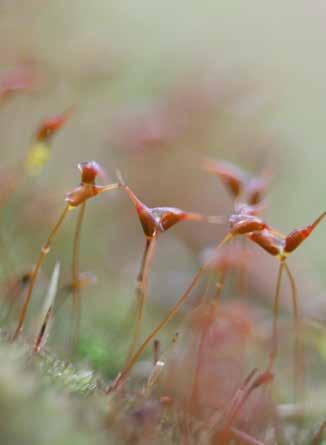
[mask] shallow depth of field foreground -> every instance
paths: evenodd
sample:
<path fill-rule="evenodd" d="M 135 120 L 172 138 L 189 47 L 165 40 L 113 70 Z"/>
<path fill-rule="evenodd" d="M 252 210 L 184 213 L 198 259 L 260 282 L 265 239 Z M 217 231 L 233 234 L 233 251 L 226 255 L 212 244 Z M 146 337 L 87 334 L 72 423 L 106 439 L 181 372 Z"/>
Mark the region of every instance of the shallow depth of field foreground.
<path fill-rule="evenodd" d="M 326 139 L 325 36 L 326 7 L 320 2 L 250 2 L 174 2 L 79 0 L 75 2 L 34 0 L 19 2 L 4 0 L 0 5 L 0 445 L 326 445 L 326 174 Z"/>

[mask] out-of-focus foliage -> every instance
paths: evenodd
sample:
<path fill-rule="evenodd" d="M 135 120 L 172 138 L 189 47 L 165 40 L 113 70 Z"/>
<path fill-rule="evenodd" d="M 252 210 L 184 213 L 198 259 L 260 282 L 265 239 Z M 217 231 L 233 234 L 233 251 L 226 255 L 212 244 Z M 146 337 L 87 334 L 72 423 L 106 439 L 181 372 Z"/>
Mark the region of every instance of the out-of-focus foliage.
<path fill-rule="evenodd" d="M 7 344 L 2 338 L 0 349 L 1 362 L 0 379 L 0 392 L 1 418 L 0 439 L 1 443 L 9 445 L 17 445 L 21 443 L 35 445 L 46 443 L 56 445 L 98 443 L 105 443 L 103 435 L 100 431 L 100 417 L 104 407 L 103 401 L 94 398 L 96 389 L 96 379 L 90 372 L 74 369 L 71 365 L 63 363 L 53 357 L 47 355 L 33 358 L 27 345 L 21 344 Z"/>

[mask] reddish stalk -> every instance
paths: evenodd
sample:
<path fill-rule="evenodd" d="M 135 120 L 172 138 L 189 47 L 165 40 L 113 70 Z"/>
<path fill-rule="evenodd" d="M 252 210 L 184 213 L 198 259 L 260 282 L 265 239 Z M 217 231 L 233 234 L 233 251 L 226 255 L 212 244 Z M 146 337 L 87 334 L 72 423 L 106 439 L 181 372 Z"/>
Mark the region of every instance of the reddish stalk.
<path fill-rule="evenodd" d="M 137 309 L 136 320 L 133 333 L 132 338 L 127 358 L 127 363 L 133 354 L 139 338 L 141 327 L 142 322 L 144 314 L 144 309 L 147 301 L 148 285 L 148 277 L 152 260 L 154 253 L 157 241 L 157 236 L 153 237 L 146 237 L 146 243 L 142 259 L 141 264 L 140 270 L 137 277 L 137 283 L 135 293 L 136 293 Z"/>
<path fill-rule="evenodd" d="M 29 285 L 25 299 L 19 316 L 19 320 L 13 337 L 13 341 L 18 338 L 22 331 L 25 320 L 29 306 L 36 280 L 40 269 L 44 261 L 46 256 L 49 252 L 51 247 L 51 243 L 58 232 L 68 213 L 70 209 L 69 203 L 64 209 L 59 219 L 52 230 L 45 244 L 42 246 L 38 260 L 31 275 Z"/>
<path fill-rule="evenodd" d="M 79 337 L 80 329 L 81 311 L 80 288 L 80 269 L 79 264 L 80 248 L 80 244 L 81 230 L 86 208 L 86 201 L 81 204 L 78 215 L 75 231 L 73 246 L 72 273 L 72 286 L 73 302 L 75 322 L 73 337 L 73 346 L 76 342 Z"/>
<path fill-rule="evenodd" d="M 281 262 L 278 269 L 274 299 L 273 308 L 273 323 L 272 344 L 272 348 L 270 354 L 269 361 L 268 370 L 272 370 L 277 355 L 278 349 L 278 327 L 279 309 L 280 291 L 282 275 L 283 270 L 284 266 L 284 262 Z"/>
<path fill-rule="evenodd" d="M 301 319 L 297 299 L 297 291 L 296 287 L 295 280 L 286 262 L 285 261 L 284 265 L 290 284 L 291 288 L 291 292 L 293 311 L 294 333 L 294 366 L 295 370 L 294 374 L 295 382 L 294 381 L 295 389 L 295 395 L 297 394 L 301 395 L 300 399 L 304 399 L 304 376 L 305 372 L 304 355 L 303 347 L 301 343 Z"/>
<path fill-rule="evenodd" d="M 119 374 L 111 386 L 108 390 L 108 393 L 118 388 L 121 384 L 128 376 L 133 367 L 139 359 L 145 350 L 148 345 L 169 322 L 176 316 L 180 309 L 187 300 L 191 292 L 195 286 L 198 282 L 200 278 L 207 268 L 211 264 L 212 260 L 208 260 L 204 265 L 202 265 L 199 269 L 194 276 L 189 286 L 185 292 L 180 296 L 176 303 L 166 316 L 147 337 Z M 216 250 L 234 237 L 229 232 L 217 246 Z"/>
<path fill-rule="evenodd" d="M 46 242 L 42 247 L 37 263 L 32 273 L 26 297 L 21 310 L 17 327 L 13 336 L 13 340 L 16 340 L 20 334 L 21 334 L 37 276 L 46 256 L 49 252 L 53 240 L 65 219 L 69 210 L 81 205 L 82 207 L 77 222 L 74 242 L 73 267 L 73 271 L 74 285 L 78 285 L 79 275 L 78 257 L 79 247 L 80 232 L 85 208 L 84 207 L 86 200 L 90 199 L 104 192 L 117 188 L 119 188 L 120 184 L 111 184 L 104 186 L 98 186 L 95 182 L 96 177 L 101 168 L 95 161 L 88 161 L 77 164 L 81 174 L 81 184 L 71 192 L 67 193 L 65 200 L 67 204 L 58 221 L 52 230 Z M 74 294 L 75 303 L 78 299 L 78 294 Z"/>

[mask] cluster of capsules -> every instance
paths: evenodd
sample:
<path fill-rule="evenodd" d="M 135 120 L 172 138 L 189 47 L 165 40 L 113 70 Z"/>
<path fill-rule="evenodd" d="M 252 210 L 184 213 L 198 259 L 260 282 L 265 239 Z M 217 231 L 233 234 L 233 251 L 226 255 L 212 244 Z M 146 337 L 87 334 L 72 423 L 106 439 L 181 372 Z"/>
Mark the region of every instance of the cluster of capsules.
<path fill-rule="evenodd" d="M 303 369 L 303 352 L 300 343 L 300 317 L 295 280 L 287 263 L 288 256 L 298 248 L 301 244 L 312 232 L 322 220 L 326 213 L 324 212 L 310 224 L 302 228 L 291 231 L 288 235 L 284 235 L 265 222 L 260 215 L 265 206 L 264 200 L 269 179 L 269 174 L 265 173 L 260 177 L 252 177 L 232 164 L 225 162 L 207 164 L 206 169 L 217 175 L 228 190 L 234 200 L 233 212 L 228 216 L 229 231 L 213 250 L 218 251 L 224 245 L 239 237 L 246 239 L 257 244 L 266 252 L 276 258 L 279 263 L 273 306 L 273 322 L 272 345 L 266 370 L 268 374 L 272 372 L 278 349 L 278 326 L 280 291 L 282 276 L 285 271 L 290 283 L 294 323 L 295 346 L 294 357 L 295 383 L 296 389 L 302 387 Z M 114 382 L 110 389 L 118 387 L 125 379 L 148 345 L 166 325 L 175 316 L 186 301 L 204 272 L 213 267 L 217 258 L 213 257 L 209 259 L 201 266 L 192 279 L 188 287 L 158 326 L 152 331 L 134 354 L 130 354 L 125 366 Z M 138 206 L 138 212 L 144 228 L 142 207 Z M 142 274 L 137 285 L 142 286 Z M 217 286 L 219 294 L 222 286 Z M 132 346 L 136 340 L 134 335 Z"/>
<path fill-rule="evenodd" d="M 145 237 L 145 248 L 141 259 L 136 288 L 136 300 L 137 306 L 134 329 L 125 366 L 119 374 L 112 387 L 117 387 L 124 380 L 147 346 L 178 312 L 205 271 L 211 267 L 216 259 L 209 259 L 198 270 L 188 287 L 165 317 L 146 338 L 142 344 L 138 346 L 147 295 L 148 282 L 152 258 L 160 235 L 176 224 L 182 221 L 204 221 L 212 223 L 224 222 L 226 218 L 205 216 L 171 207 L 147 207 L 124 181 L 120 172 L 117 172 L 118 182 L 106 185 L 99 185 L 95 182 L 98 176 L 104 177 L 102 168 L 94 161 L 87 161 L 77 164 L 81 174 L 80 184 L 73 190 L 66 194 L 64 209 L 45 243 L 42 245 L 38 259 L 33 270 L 28 276 L 25 285 L 27 289 L 14 334 L 13 339 L 17 339 L 22 332 L 38 274 L 54 239 L 71 210 L 78 208 L 79 212 L 77 219 L 73 244 L 72 277 L 71 291 L 77 320 L 80 310 L 80 290 L 83 285 L 82 275 L 79 271 L 79 249 L 81 228 L 85 211 L 86 201 L 100 194 L 116 189 L 125 190 L 137 212 Z M 229 231 L 214 249 L 216 251 L 237 237 L 242 237 L 257 244 L 269 254 L 275 257 L 279 263 L 273 309 L 273 325 L 272 344 L 267 371 L 272 370 L 278 350 L 277 327 L 281 281 L 283 273 L 286 273 L 291 284 L 294 321 L 296 361 L 301 360 L 299 339 L 300 319 L 295 281 L 287 263 L 287 258 L 312 232 L 325 216 L 325 211 L 313 223 L 284 235 L 277 231 L 262 219 L 261 213 L 265 206 L 264 199 L 270 175 L 264 174 L 260 177 L 253 177 L 228 162 L 206 164 L 206 169 L 217 175 L 230 193 L 234 201 L 233 213 L 228 217 Z M 53 309 L 51 305 L 47 310 L 44 322 L 36 339 L 34 347 L 35 351 L 40 350 L 48 321 L 52 315 Z M 66 113 L 59 121 L 38 133 L 42 140 L 52 136 L 52 129 L 61 125 L 67 117 Z"/>
<path fill-rule="evenodd" d="M 218 176 L 234 201 L 233 212 L 226 218 L 206 216 L 172 207 L 148 207 L 141 201 L 123 179 L 121 173 L 117 172 L 117 182 L 100 186 L 96 182 L 97 177 L 106 178 L 103 170 L 96 161 L 88 161 L 78 164 L 81 176 L 79 185 L 65 196 L 65 207 L 40 250 L 38 258 L 32 271 L 24 274 L 13 286 L 11 291 L 15 293 L 26 291 L 12 340 L 16 340 L 22 334 L 38 275 L 53 242 L 68 214 L 74 209 L 78 209 L 73 241 L 72 264 L 72 279 L 67 292 L 71 293 L 76 321 L 75 328 L 78 337 L 81 301 L 80 292 L 89 279 L 79 271 L 79 251 L 81 231 L 85 213 L 86 204 L 88 200 L 111 190 L 120 189 L 126 192 L 137 212 L 145 236 L 145 245 L 140 264 L 135 291 L 136 305 L 135 324 L 125 365 L 107 391 L 110 392 L 120 387 L 149 344 L 156 344 L 156 338 L 160 331 L 174 318 L 186 301 L 204 273 L 216 266 L 216 256 L 204 262 L 193 277 L 189 285 L 165 316 L 139 346 L 139 341 L 147 298 L 149 277 L 152 259 L 156 248 L 158 238 L 176 224 L 183 221 L 199 221 L 211 223 L 222 223 L 227 221 L 229 229 L 224 238 L 213 248 L 214 252 L 220 252 L 221 247 L 240 237 L 249 242 L 253 242 L 278 261 L 279 265 L 276 279 L 273 312 L 272 344 L 266 369 L 260 373 L 255 370 L 249 374 L 232 399 L 223 419 L 222 431 L 233 431 L 234 437 L 247 443 L 242 433 L 233 428 L 234 419 L 238 414 L 244 401 L 256 387 L 269 383 L 273 378 L 273 369 L 278 351 L 278 323 L 280 304 L 280 291 L 283 274 L 286 274 L 290 284 L 293 315 L 295 344 L 294 355 L 295 383 L 296 387 L 302 386 L 303 352 L 300 339 L 301 317 L 298 305 L 297 291 L 294 277 L 288 266 L 287 259 L 315 229 L 325 216 L 325 211 L 310 224 L 302 228 L 296 229 L 285 235 L 276 230 L 263 219 L 261 215 L 265 205 L 265 197 L 270 175 L 266 172 L 259 177 L 253 177 L 232 164 L 225 162 L 215 163 L 211 162 L 205 163 L 205 169 Z M 75 111 L 73 106 L 62 113 L 43 120 L 35 131 L 30 145 L 27 151 L 10 172 L 6 185 L 7 189 L 2 190 L 0 205 L 2 208 L 19 185 L 23 177 L 39 175 L 50 158 L 53 138 Z M 8 73 L 7 77 L 0 82 L 0 103 L 13 94 L 32 88 L 34 80 L 31 71 L 24 69 Z M 34 351 L 39 352 L 45 341 L 48 326 L 55 313 L 54 298 L 52 298 L 45 309 L 41 325 L 34 343 Z M 220 276 L 216 295 L 218 298 L 223 287 L 225 271 L 238 261 L 240 256 L 237 249 L 231 249 L 219 266 Z M 197 387 L 195 378 L 192 396 L 192 405 L 196 397 Z M 211 317 L 215 317 L 216 306 L 212 305 Z M 58 277 L 58 269 L 54 270 Z"/>
<path fill-rule="evenodd" d="M 87 200 L 105 192 L 119 188 L 126 191 L 137 211 L 146 239 L 145 247 L 137 280 L 136 293 L 138 306 L 134 333 L 129 354 L 131 356 L 137 343 L 147 297 L 147 284 L 151 261 L 158 236 L 177 223 L 186 220 L 215 222 L 220 218 L 206 217 L 198 213 L 184 211 L 180 209 L 171 207 L 160 207 L 150 208 L 140 201 L 132 190 L 124 182 L 119 171 L 118 174 L 118 182 L 106 185 L 96 185 L 96 179 L 98 175 L 104 177 L 103 170 L 96 161 L 88 161 L 77 164 L 81 174 L 80 185 L 66 195 L 66 204 L 59 218 L 50 233 L 48 238 L 41 248 L 39 256 L 33 271 L 28 276 L 28 281 L 27 291 L 19 317 L 19 321 L 13 337 L 14 340 L 21 334 L 38 274 L 45 259 L 50 250 L 53 240 L 59 231 L 66 217 L 71 210 L 78 208 L 79 212 L 77 219 L 73 244 L 72 281 L 71 287 L 73 296 L 73 302 L 78 315 L 80 308 L 80 289 L 83 284 L 79 270 L 79 263 L 78 259 L 81 228 Z M 39 349 L 41 344 L 41 338 L 39 335 L 34 348 Z M 44 333 L 44 326 L 41 330 L 43 337 Z"/>
<path fill-rule="evenodd" d="M 177 314 L 204 272 L 214 265 L 215 258 L 206 261 L 198 270 L 188 287 L 162 321 L 137 349 L 147 297 L 148 282 L 152 258 L 157 245 L 157 240 L 159 236 L 181 221 L 205 221 L 211 223 L 222 223 L 228 219 L 229 231 L 214 250 L 218 251 L 222 246 L 236 238 L 241 237 L 257 244 L 269 254 L 275 257 L 279 262 L 273 308 L 273 323 L 272 346 L 269 358 L 268 370 L 273 368 L 278 348 L 278 325 L 280 290 L 283 273 L 287 275 L 291 287 L 295 340 L 295 359 L 299 368 L 300 354 L 300 317 L 295 280 L 287 263 L 287 259 L 312 232 L 325 216 L 325 211 L 309 225 L 284 235 L 266 223 L 261 214 L 265 206 L 265 197 L 270 175 L 266 172 L 259 177 L 253 177 L 232 164 L 225 162 L 215 163 L 211 162 L 205 163 L 205 169 L 219 177 L 234 201 L 233 212 L 226 218 L 206 216 L 172 207 L 147 207 L 124 181 L 120 172 L 117 172 L 118 181 L 107 185 L 96 185 L 96 177 L 105 177 L 103 170 L 96 161 L 87 161 L 77 164 L 81 174 L 80 185 L 66 195 L 66 204 L 59 218 L 42 247 L 34 269 L 23 276 L 20 285 L 26 293 L 13 337 L 14 340 L 19 337 L 23 328 L 38 274 L 54 239 L 69 212 L 74 209 L 79 209 L 73 242 L 72 279 L 69 288 L 72 294 L 76 317 L 76 331 L 78 332 L 80 305 L 80 290 L 88 280 L 79 270 L 79 249 L 81 229 L 87 200 L 105 192 L 117 189 L 125 190 L 137 212 L 145 237 L 145 247 L 141 258 L 135 293 L 137 306 L 134 329 L 125 366 L 116 381 L 121 382 L 128 374 L 149 343 L 168 322 Z M 11 186 L 2 198 L 1 206 L 18 186 L 22 177 L 39 174 L 50 157 L 53 138 L 75 111 L 73 106 L 62 113 L 43 120 L 35 132 L 30 146 L 25 155 L 17 164 L 11 173 Z M 33 348 L 38 351 L 41 347 L 48 321 L 53 315 L 53 306 L 50 304 Z M 223 280 L 220 280 L 219 293 L 221 290 Z"/>

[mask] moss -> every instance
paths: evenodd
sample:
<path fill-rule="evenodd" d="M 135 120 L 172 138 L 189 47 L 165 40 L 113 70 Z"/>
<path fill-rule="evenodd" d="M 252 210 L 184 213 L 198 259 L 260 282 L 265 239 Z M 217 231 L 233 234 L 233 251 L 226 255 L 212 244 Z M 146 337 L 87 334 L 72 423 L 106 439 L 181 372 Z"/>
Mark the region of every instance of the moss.
<path fill-rule="evenodd" d="M 49 355 L 35 356 L 30 355 L 28 346 L 21 344 L 8 344 L 2 339 L 0 345 L 0 443 L 8 445 L 68 445 L 101 444 L 106 442 L 100 423 L 104 410 L 103 399 L 97 389 L 96 379 L 92 371 L 78 370 L 71 365 L 67 365 Z"/>
<path fill-rule="evenodd" d="M 79 369 L 70 364 L 57 359 L 53 356 L 49 354 L 44 354 L 35 358 L 38 363 L 43 375 L 43 381 L 74 393 L 81 395 L 87 395 L 91 394 L 96 390 L 98 383 L 98 379 L 93 371 L 86 369 Z"/>

